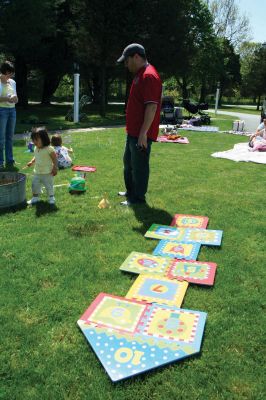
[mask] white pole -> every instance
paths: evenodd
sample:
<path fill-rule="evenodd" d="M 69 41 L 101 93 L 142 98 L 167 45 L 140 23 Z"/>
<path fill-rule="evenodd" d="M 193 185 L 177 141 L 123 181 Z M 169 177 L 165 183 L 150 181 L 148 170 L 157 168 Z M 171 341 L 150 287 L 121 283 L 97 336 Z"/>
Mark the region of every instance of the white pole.
<path fill-rule="evenodd" d="M 74 73 L 74 114 L 73 119 L 74 123 L 78 123 L 79 121 L 79 80 L 80 74 L 78 73 Z"/>
<path fill-rule="evenodd" d="M 215 109 L 215 115 L 217 114 L 218 106 L 220 91 L 220 85 L 218 81 L 216 94 Z"/>

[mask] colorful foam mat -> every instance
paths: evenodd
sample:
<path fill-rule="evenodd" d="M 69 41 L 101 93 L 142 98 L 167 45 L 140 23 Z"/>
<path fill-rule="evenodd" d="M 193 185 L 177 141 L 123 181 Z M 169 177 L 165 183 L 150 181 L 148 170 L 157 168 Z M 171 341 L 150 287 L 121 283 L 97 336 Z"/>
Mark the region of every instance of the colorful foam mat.
<path fill-rule="evenodd" d="M 112 381 L 116 382 L 182 359 L 197 354 L 200 350 L 207 314 L 203 312 L 184 309 L 155 303 L 151 304 L 102 293 L 101 292 L 77 322 L 84 335 L 96 354 Z"/>

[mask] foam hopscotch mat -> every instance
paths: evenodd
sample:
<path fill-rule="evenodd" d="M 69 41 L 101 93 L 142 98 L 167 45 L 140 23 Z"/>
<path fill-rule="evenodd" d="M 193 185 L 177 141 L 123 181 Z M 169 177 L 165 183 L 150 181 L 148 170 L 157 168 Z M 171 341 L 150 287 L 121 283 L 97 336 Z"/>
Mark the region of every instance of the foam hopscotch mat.
<path fill-rule="evenodd" d="M 149 304 L 103 293 L 101 292 L 77 322 L 84 335 L 96 354 L 112 381 L 116 382 L 142 373 L 193 355 L 200 352 L 201 345 L 207 314 L 203 312 L 181 309 L 177 307 L 157 304 Z"/>
<path fill-rule="evenodd" d="M 172 263 L 166 273 L 166 275 L 169 279 L 173 279 L 184 280 L 188 282 L 197 284 L 213 286 L 214 282 L 217 265 L 216 263 L 196 261 L 181 261 L 173 260 Z"/>
<path fill-rule="evenodd" d="M 168 279 L 163 277 L 159 277 L 155 275 L 140 275 L 133 284 L 125 297 L 129 299 L 137 300 L 145 302 L 153 303 L 164 304 L 172 306 L 181 307 L 188 285 L 187 281 L 178 282 L 180 281 L 172 281 Z"/>
<path fill-rule="evenodd" d="M 156 256 L 148 254 L 136 252 L 131 252 L 124 262 L 120 265 L 120 270 L 132 273 L 161 276 L 171 279 L 184 280 L 196 284 L 213 286 L 217 267 L 217 263 L 197 261 L 185 261 L 164 257 Z"/>
<path fill-rule="evenodd" d="M 200 243 L 203 245 L 207 245 L 220 246 L 222 238 L 223 231 L 219 230 L 214 230 L 195 228 L 179 228 L 171 226 L 155 224 L 152 224 L 144 236 L 148 238 L 159 239 L 175 240 L 185 242 L 195 242 Z"/>
<path fill-rule="evenodd" d="M 172 241 L 166 240 L 161 240 L 156 247 L 153 252 L 153 255 L 165 257 L 169 257 L 174 258 L 188 260 L 196 260 L 199 252 L 200 250 L 201 244 L 199 243 L 189 243 L 176 241 L 170 240 Z"/>
<path fill-rule="evenodd" d="M 138 274 L 153 274 L 164 275 L 166 271 L 170 266 L 170 262 L 169 258 L 165 258 L 148 254 L 137 252 L 131 252 L 129 255 L 120 267 L 120 270 L 131 272 Z"/>
<path fill-rule="evenodd" d="M 179 227 L 184 228 L 207 228 L 209 218 L 204 216 L 196 216 L 188 214 L 175 214 L 173 219 L 171 223 L 171 226 Z"/>

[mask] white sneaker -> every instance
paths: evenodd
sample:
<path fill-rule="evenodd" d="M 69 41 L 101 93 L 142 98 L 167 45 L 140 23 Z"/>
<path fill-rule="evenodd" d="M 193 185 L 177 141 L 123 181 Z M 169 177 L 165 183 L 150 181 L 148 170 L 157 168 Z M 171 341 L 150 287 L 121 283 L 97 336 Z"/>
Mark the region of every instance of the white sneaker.
<path fill-rule="evenodd" d="M 122 206 L 129 207 L 133 204 L 128 200 L 120 202 L 121 207 Z"/>
<path fill-rule="evenodd" d="M 56 204 L 55 203 L 55 197 L 54 196 L 50 196 L 48 200 L 48 203 L 52 205 Z"/>
<path fill-rule="evenodd" d="M 125 191 L 119 191 L 118 194 L 118 196 L 122 196 L 126 197 L 127 196 L 127 192 Z"/>
<path fill-rule="evenodd" d="M 34 196 L 33 198 L 32 196 L 32 199 L 28 201 L 27 202 L 28 205 L 33 205 L 39 202 L 40 201 L 39 197 Z"/>

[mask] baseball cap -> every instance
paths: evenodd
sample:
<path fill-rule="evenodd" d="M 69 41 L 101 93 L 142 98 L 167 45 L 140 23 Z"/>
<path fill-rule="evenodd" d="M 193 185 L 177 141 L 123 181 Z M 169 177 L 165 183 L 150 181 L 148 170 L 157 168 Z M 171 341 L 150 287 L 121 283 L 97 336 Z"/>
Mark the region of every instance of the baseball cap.
<path fill-rule="evenodd" d="M 137 53 L 138 54 L 142 56 L 146 57 L 146 55 L 144 47 L 142 45 L 135 43 L 131 43 L 133 44 L 130 44 L 124 49 L 122 54 L 120 58 L 118 60 L 117 58 L 117 63 L 120 63 L 124 61 L 127 57 L 132 56 Z"/>

